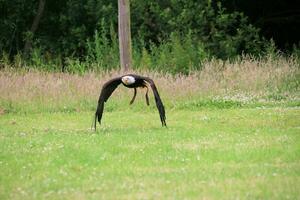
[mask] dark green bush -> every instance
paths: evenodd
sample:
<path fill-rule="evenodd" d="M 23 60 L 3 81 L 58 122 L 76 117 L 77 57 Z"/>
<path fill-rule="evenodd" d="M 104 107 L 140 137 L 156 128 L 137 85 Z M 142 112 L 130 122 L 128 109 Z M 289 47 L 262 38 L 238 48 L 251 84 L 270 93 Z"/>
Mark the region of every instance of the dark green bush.
<path fill-rule="evenodd" d="M 187 1 L 177 0 L 155 1 L 131 0 L 131 23 L 133 47 L 133 68 L 142 68 L 186 74 L 193 70 L 201 69 L 202 64 L 205 60 L 213 58 L 228 59 L 234 59 L 241 54 L 261 55 L 264 51 L 268 53 L 277 50 L 260 36 L 259 29 L 250 24 L 247 17 L 241 12 L 228 12 L 221 4 L 207 0 L 197 0 Z M 7 55 L 2 60 L 10 59 L 14 66 L 32 66 L 37 69 L 76 72 L 82 73 L 88 70 L 107 70 L 119 67 L 119 59 L 117 29 L 117 1 L 103 0 L 75 0 L 48 1 L 37 31 L 33 34 L 29 32 L 32 21 L 36 14 L 38 1 L 28 0 L 30 1 L 13 0 L 1 2 L 0 6 L 3 11 L 0 15 L 0 51 Z M 33 47 L 29 57 L 24 60 L 22 55 L 25 39 L 31 39 Z"/>

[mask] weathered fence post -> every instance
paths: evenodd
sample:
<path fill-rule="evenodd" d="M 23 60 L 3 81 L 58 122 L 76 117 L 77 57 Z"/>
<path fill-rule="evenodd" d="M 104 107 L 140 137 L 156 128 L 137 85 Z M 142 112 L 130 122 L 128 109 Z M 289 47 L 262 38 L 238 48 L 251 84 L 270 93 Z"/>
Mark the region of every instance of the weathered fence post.
<path fill-rule="evenodd" d="M 125 70 L 126 71 L 130 69 L 131 68 L 132 60 L 131 36 L 130 25 L 130 4 L 129 0 L 118 0 L 118 26 L 119 44 L 120 60 L 121 68 Z"/>
<path fill-rule="evenodd" d="M 27 56 L 32 47 L 32 40 L 35 33 L 38 28 L 40 21 L 44 12 L 45 4 L 46 4 L 46 0 L 39 0 L 39 3 L 37 13 L 34 19 L 29 32 L 31 35 L 26 38 L 24 48 L 24 55 Z"/>

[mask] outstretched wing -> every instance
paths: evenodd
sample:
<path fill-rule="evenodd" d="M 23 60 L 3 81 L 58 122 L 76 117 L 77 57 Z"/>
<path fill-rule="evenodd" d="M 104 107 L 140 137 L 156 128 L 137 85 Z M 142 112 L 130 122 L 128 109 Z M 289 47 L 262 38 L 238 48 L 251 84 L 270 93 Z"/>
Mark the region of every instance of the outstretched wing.
<path fill-rule="evenodd" d="M 143 77 L 146 82 L 151 86 L 155 99 L 157 108 L 159 112 L 160 117 L 162 125 L 162 126 L 166 126 L 166 119 L 164 106 L 162 102 L 156 87 L 153 80 L 147 77 Z"/>
<path fill-rule="evenodd" d="M 101 120 L 103 112 L 104 107 L 104 103 L 106 102 L 113 92 L 118 86 L 121 82 L 121 77 L 117 77 L 117 78 L 112 79 L 105 83 L 103 86 L 99 97 L 97 109 L 95 115 L 95 122 L 94 127 L 96 131 L 96 122 L 98 118 L 98 121 L 101 125 Z"/>

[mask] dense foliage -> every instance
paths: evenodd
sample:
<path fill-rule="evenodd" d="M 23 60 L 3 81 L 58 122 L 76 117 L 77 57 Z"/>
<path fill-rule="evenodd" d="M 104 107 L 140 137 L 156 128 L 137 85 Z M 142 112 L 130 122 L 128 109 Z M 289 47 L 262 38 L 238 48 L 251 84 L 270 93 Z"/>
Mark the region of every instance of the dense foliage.
<path fill-rule="evenodd" d="M 29 59 L 30 64 L 38 66 L 45 65 L 49 68 L 58 68 L 67 66 L 67 70 L 72 71 L 91 69 L 106 69 L 118 67 L 117 14 L 117 1 L 105 0 L 42 0 L 38 1 L 30 0 L 15 0 L 7 1 L 1 0 L 0 27 L 0 50 L 2 54 L 2 60 L 13 59 L 15 64 L 23 65 L 24 46 L 29 42 L 31 49 Z M 249 23 L 248 18 L 240 11 L 228 11 L 218 2 L 207 0 L 193 0 L 189 1 L 179 0 L 151 1 L 137 0 L 131 0 L 131 22 L 133 46 L 134 67 L 166 69 L 172 72 L 187 72 L 193 69 L 199 69 L 203 60 L 213 58 L 229 59 L 242 54 L 258 55 L 266 49 L 267 43 L 259 33 L 259 29 Z M 45 7 L 40 18 L 36 31 L 31 30 L 35 19 L 39 12 L 40 1 L 45 1 Z"/>

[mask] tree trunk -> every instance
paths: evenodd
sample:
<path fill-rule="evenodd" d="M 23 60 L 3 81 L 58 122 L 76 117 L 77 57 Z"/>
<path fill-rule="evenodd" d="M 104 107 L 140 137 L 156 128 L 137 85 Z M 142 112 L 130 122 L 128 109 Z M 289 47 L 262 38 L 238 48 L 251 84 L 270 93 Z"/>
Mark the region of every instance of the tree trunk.
<path fill-rule="evenodd" d="M 121 68 L 125 70 L 126 71 L 130 69 L 131 67 L 132 62 L 131 58 L 132 54 L 131 41 L 130 20 L 130 4 L 129 0 L 118 0 L 118 28 L 119 42 L 120 60 Z"/>
<path fill-rule="evenodd" d="M 32 46 L 32 38 L 37 29 L 39 25 L 40 20 L 43 14 L 46 1 L 47 0 L 39 0 L 39 4 L 37 14 L 34 19 L 32 25 L 30 29 L 30 32 L 31 36 L 26 38 L 25 44 L 24 47 L 24 54 L 27 55 Z"/>

